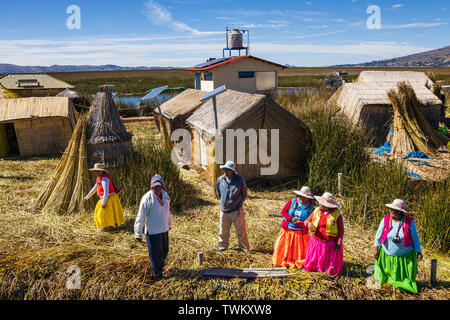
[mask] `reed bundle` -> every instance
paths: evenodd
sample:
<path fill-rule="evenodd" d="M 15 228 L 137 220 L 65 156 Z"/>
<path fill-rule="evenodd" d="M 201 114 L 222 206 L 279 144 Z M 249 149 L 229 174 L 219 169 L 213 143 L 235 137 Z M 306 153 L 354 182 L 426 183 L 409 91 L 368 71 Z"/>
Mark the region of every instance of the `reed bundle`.
<path fill-rule="evenodd" d="M 44 212 L 67 213 L 72 213 L 87 210 L 93 206 L 92 200 L 83 204 L 82 200 L 89 190 L 90 184 L 87 159 L 87 147 L 86 138 L 87 116 L 82 115 L 78 121 L 70 141 L 57 166 L 51 179 L 45 188 L 40 194 L 36 203 L 36 208 L 40 209 Z"/>
<path fill-rule="evenodd" d="M 398 83 L 398 93 L 394 90 L 389 91 L 388 95 L 393 107 L 394 113 L 394 133 L 391 141 L 392 153 L 403 155 L 410 151 L 418 150 L 423 151 L 427 154 L 433 156 L 437 155 L 436 149 L 448 143 L 448 138 L 436 130 L 434 130 L 430 124 L 425 118 L 421 110 L 422 106 L 417 97 L 412 87 L 405 83 Z"/>

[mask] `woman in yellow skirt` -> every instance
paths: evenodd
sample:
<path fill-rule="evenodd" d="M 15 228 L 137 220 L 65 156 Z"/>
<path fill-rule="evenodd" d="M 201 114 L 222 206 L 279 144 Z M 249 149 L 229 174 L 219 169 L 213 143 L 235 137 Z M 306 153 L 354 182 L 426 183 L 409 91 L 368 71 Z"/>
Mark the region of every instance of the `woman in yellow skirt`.
<path fill-rule="evenodd" d="M 93 172 L 97 176 L 96 183 L 87 196 L 82 200 L 85 201 L 88 199 L 96 192 L 100 199 L 96 205 L 94 215 L 94 220 L 97 228 L 101 228 L 106 231 L 112 227 L 116 227 L 125 221 L 123 210 L 120 201 L 110 177 L 108 176 L 106 168 L 101 164 L 96 163 L 89 171 Z"/>
<path fill-rule="evenodd" d="M 293 191 L 297 196 L 288 201 L 282 210 L 283 221 L 281 226 L 281 230 L 274 245 L 274 252 L 272 258 L 272 265 L 276 267 L 303 268 L 305 262 L 308 243 L 309 239 L 308 229 L 304 224 L 304 222 L 314 210 L 314 206 L 311 201 L 314 197 L 309 187 L 305 186 L 299 191 Z"/>

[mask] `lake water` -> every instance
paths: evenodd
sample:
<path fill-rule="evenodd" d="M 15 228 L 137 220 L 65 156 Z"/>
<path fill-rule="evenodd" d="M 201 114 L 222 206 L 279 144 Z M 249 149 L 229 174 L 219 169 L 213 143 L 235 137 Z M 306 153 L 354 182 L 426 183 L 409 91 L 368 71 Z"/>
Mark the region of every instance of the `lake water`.
<path fill-rule="evenodd" d="M 145 95 L 139 96 L 121 96 L 119 95 L 114 97 L 115 102 L 120 102 L 126 104 L 131 104 L 137 107 L 141 101 L 141 98 Z M 169 100 L 182 91 L 175 91 L 168 93 L 163 93 L 157 96 L 156 99 L 146 100 L 151 103 L 155 100 L 160 104 L 164 103 L 165 101 Z M 312 93 L 318 90 L 314 88 L 279 88 L 277 92 L 284 93 L 294 93 L 303 92 Z"/>
<path fill-rule="evenodd" d="M 137 107 L 141 101 L 141 100 L 144 95 L 140 96 L 120 96 L 120 95 L 114 97 L 115 102 L 120 102 L 126 104 L 131 104 L 136 106 Z M 150 100 L 146 100 L 150 103 L 151 103 L 156 100 L 159 104 L 161 104 L 170 99 L 179 93 L 180 92 L 175 92 L 171 93 L 164 93 L 159 95 L 155 98 Z"/>

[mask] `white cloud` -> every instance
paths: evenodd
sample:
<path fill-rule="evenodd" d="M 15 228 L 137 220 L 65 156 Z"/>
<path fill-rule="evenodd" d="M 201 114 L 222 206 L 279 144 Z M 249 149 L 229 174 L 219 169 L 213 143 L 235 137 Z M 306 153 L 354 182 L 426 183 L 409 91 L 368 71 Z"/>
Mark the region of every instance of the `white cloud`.
<path fill-rule="evenodd" d="M 221 57 L 222 39 L 218 38 L 206 42 L 198 41 L 197 37 L 167 38 L 163 41 L 164 36 L 152 37 L 124 37 L 102 38 L 80 38 L 69 40 L 24 39 L 20 40 L 0 40 L 0 63 L 8 63 L 22 65 L 47 65 L 60 64 L 80 65 L 89 64 L 93 65 L 114 64 L 124 66 L 167 66 L 184 67 L 193 65 L 205 60 L 206 57 Z M 369 60 L 376 58 L 388 58 L 411 54 L 432 49 L 415 46 L 407 43 L 383 42 L 344 42 L 332 43 L 324 42 L 320 44 L 312 43 L 295 43 L 294 36 L 287 43 L 264 42 L 253 41 L 251 49 L 254 56 L 262 56 L 270 60 L 277 61 L 280 53 L 287 59 L 286 63 L 299 65 L 303 63 L 305 55 L 317 56 L 317 54 L 330 55 L 330 58 L 316 62 L 316 65 L 327 65 L 336 64 L 337 59 L 347 59 L 349 63 L 354 61 L 353 56 L 365 57 Z M 298 35 L 296 39 L 315 37 L 326 34 L 317 34 L 315 35 Z M 316 61 L 322 58 L 315 57 Z"/>
<path fill-rule="evenodd" d="M 427 28 L 440 26 L 448 24 L 445 22 L 435 22 L 433 23 L 414 23 L 398 25 L 382 25 L 382 29 L 397 29 L 416 28 Z"/>
<path fill-rule="evenodd" d="M 392 6 L 392 8 L 396 8 L 403 7 L 403 4 L 396 4 Z"/>
<path fill-rule="evenodd" d="M 153 0 L 148 0 L 144 5 L 144 12 L 149 20 L 156 25 L 163 26 L 167 26 L 173 30 L 179 32 L 188 33 L 196 35 L 208 35 L 219 34 L 223 32 L 219 32 L 211 31 L 203 32 L 193 28 L 182 22 L 173 19 L 171 13 L 157 2 Z"/>

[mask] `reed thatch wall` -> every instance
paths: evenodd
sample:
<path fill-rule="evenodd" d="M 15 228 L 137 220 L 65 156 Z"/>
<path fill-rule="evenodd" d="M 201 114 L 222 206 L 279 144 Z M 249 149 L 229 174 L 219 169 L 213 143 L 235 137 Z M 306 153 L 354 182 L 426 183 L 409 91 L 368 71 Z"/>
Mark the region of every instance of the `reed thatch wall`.
<path fill-rule="evenodd" d="M 14 122 L 14 125 L 21 157 L 27 157 L 50 154 L 55 154 L 64 151 L 71 137 L 73 130 L 72 124 L 69 119 L 60 117 L 61 118 L 45 118 L 37 119 L 19 120 Z"/>
<path fill-rule="evenodd" d="M 271 154 L 270 129 L 279 129 L 279 172 L 273 176 L 281 177 L 286 176 L 295 176 L 299 174 L 306 160 L 306 151 L 311 141 L 311 133 L 304 123 L 282 107 L 269 98 L 262 95 L 244 93 L 231 90 L 227 91 L 217 96 L 217 114 L 219 130 L 224 137 L 223 147 L 224 153 L 224 158 L 227 152 L 226 129 L 241 129 L 245 131 L 249 129 L 255 129 L 257 133 L 262 129 L 268 129 L 268 154 Z M 206 151 L 206 169 L 215 180 L 217 173 L 217 166 L 215 158 L 214 123 L 212 101 L 207 101 L 190 116 L 186 121 L 192 128 L 191 154 L 195 163 L 201 164 L 200 144 L 202 138 L 205 143 Z M 261 175 L 260 168 L 270 166 L 260 162 L 258 151 L 260 147 L 259 137 L 254 145 L 250 143 L 246 137 L 245 164 L 238 164 L 237 142 L 234 143 L 234 159 L 224 159 L 222 161 L 233 160 L 237 165 L 237 171 L 249 181 L 255 178 L 268 177 Z M 249 156 L 252 151 L 256 152 L 258 159 L 256 164 L 249 164 Z"/>
<path fill-rule="evenodd" d="M 96 163 L 104 163 L 107 168 L 112 168 L 119 165 L 131 157 L 132 151 L 132 147 L 131 143 L 132 133 L 127 132 L 110 92 L 100 92 L 95 98 L 92 103 L 90 110 L 86 136 L 88 145 L 88 163 L 90 168 Z"/>

